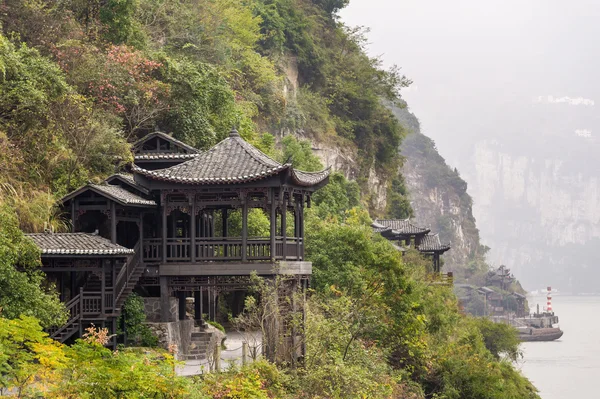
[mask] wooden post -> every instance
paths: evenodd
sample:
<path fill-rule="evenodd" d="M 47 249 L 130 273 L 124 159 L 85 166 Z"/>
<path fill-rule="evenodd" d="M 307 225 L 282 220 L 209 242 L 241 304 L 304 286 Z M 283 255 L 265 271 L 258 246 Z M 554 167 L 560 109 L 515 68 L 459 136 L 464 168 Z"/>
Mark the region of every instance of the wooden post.
<path fill-rule="evenodd" d="M 220 372 L 221 370 L 221 349 L 220 342 L 217 342 L 215 346 L 214 357 L 215 370 L 216 372 Z"/>
<path fill-rule="evenodd" d="M 76 218 L 75 203 L 75 199 L 72 199 L 71 202 L 71 219 L 72 223 L 71 232 L 76 232 L 75 223 L 76 225 Z"/>
<path fill-rule="evenodd" d="M 287 258 L 287 234 L 286 230 L 287 226 L 286 220 L 287 214 L 287 205 L 284 197 L 282 202 L 281 215 L 282 213 L 281 228 L 282 237 L 283 249 L 283 260 L 285 261 Z"/>
<path fill-rule="evenodd" d="M 83 336 L 83 321 L 82 321 L 84 314 L 83 287 L 79 287 L 79 307 L 80 311 L 79 324 L 79 337 L 82 338 Z"/>
<path fill-rule="evenodd" d="M 208 287 L 207 291 L 207 295 L 208 315 L 208 319 L 214 322 L 213 306 L 212 306 L 214 298 L 212 296 L 212 292 L 213 288 L 212 287 Z"/>
<path fill-rule="evenodd" d="M 191 212 L 190 216 L 191 220 L 191 224 L 190 245 L 190 254 L 191 262 L 196 262 L 196 210 L 195 195 L 192 195 L 191 204 Z"/>
<path fill-rule="evenodd" d="M 202 320 L 201 305 L 202 300 L 201 293 L 200 291 L 194 291 L 194 318 L 197 322 Z"/>
<path fill-rule="evenodd" d="M 163 209 L 162 210 L 162 262 L 166 264 L 167 258 L 167 215 L 166 196 L 165 198 L 165 203 L 162 204 Z"/>
<path fill-rule="evenodd" d="M 300 223 L 299 221 L 300 238 L 302 242 L 301 245 L 300 259 L 298 260 L 303 260 L 304 258 L 305 245 L 304 236 L 304 196 L 302 196 L 302 202 L 300 203 L 299 216 Z"/>
<path fill-rule="evenodd" d="M 106 271 L 105 273 L 106 266 L 106 262 L 101 260 L 102 269 L 101 274 L 101 312 L 103 316 L 106 314 L 105 307 L 106 281 Z M 113 298 L 115 294 L 113 289 Z"/>
<path fill-rule="evenodd" d="M 228 209 L 226 208 L 222 208 L 221 210 L 222 224 L 222 237 L 227 241 L 226 239 L 228 235 L 228 225 L 227 227 L 228 221 Z M 226 243 L 224 246 L 224 257 L 228 257 L 228 247 Z"/>
<path fill-rule="evenodd" d="M 204 294 L 203 296 L 204 291 L 203 287 L 200 287 L 200 296 L 199 294 L 200 300 L 200 311 L 201 319 L 203 319 L 203 300 Z"/>
<path fill-rule="evenodd" d="M 246 365 L 248 361 L 248 344 L 247 342 L 243 342 L 242 345 L 242 365 Z"/>
<path fill-rule="evenodd" d="M 300 260 L 300 253 L 301 249 L 300 244 L 300 218 L 299 214 L 300 214 L 298 203 L 296 201 L 294 208 L 294 226 L 296 242 L 296 260 Z"/>
<path fill-rule="evenodd" d="M 248 207 L 247 198 L 243 198 L 242 211 L 242 262 L 247 262 L 247 249 L 248 227 Z"/>
<path fill-rule="evenodd" d="M 276 210 L 275 193 L 275 189 L 271 189 L 271 197 L 270 228 L 270 243 L 271 247 L 270 249 L 271 257 L 271 261 L 274 262 L 276 258 L 276 238 L 277 216 Z"/>
<path fill-rule="evenodd" d="M 114 201 L 111 201 L 110 207 L 111 217 L 111 242 L 116 245 L 117 239 L 117 231 L 116 226 L 117 228 L 116 213 L 116 206 Z"/>
<path fill-rule="evenodd" d="M 180 291 L 178 296 L 178 300 L 179 320 L 185 320 L 186 318 L 186 296 L 184 291 Z"/>
<path fill-rule="evenodd" d="M 166 276 L 160 276 L 160 306 L 161 322 L 169 322 L 170 308 L 168 281 Z"/>

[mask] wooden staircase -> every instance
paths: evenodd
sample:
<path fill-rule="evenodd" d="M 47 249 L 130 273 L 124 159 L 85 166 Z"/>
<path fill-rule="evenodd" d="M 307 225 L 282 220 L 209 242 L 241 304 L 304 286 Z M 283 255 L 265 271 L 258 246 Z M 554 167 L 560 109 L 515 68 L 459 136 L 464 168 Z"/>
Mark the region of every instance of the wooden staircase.
<path fill-rule="evenodd" d="M 144 271 L 144 265 L 141 259 L 141 253 L 139 242 L 134 249 L 134 254 L 128 258 L 125 264 L 119 272 L 115 280 L 112 295 L 106 295 L 103 297 L 97 286 L 98 282 L 91 278 L 86 282 L 86 286 L 80 288 L 79 294 L 71 299 L 66 305 L 69 316 L 68 321 L 63 325 L 57 328 L 53 328 L 48 330 L 50 337 L 63 343 L 77 333 L 81 334 L 84 327 L 94 320 L 105 320 L 108 318 L 116 318 L 120 315 L 122 306 L 127 298 L 133 291 L 137 283 Z"/>

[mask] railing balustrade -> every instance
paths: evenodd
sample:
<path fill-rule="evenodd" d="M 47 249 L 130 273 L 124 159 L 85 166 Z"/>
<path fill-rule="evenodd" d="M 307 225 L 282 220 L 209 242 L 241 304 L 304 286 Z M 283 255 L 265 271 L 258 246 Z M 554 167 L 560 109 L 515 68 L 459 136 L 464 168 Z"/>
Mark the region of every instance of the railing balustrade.
<path fill-rule="evenodd" d="M 143 259 L 146 261 L 160 261 L 162 258 L 162 238 L 153 238 L 151 239 L 145 239 L 143 243 Z"/>
<path fill-rule="evenodd" d="M 87 291 L 83 293 L 83 295 L 81 304 L 82 308 L 82 315 L 85 316 L 99 315 L 102 314 L 102 292 L 87 292 Z"/>
<path fill-rule="evenodd" d="M 193 250 L 197 262 L 216 261 L 242 261 L 243 255 L 242 239 L 238 237 L 204 237 L 196 239 L 193 244 L 189 238 L 168 238 L 166 243 L 167 251 L 167 262 L 185 263 L 191 261 Z M 246 260 L 251 261 L 266 261 L 271 259 L 272 255 L 271 241 L 269 237 L 255 237 L 247 239 L 246 252 Z M 162 238 L 144 239 L 143 248 L 143 262 L 162 262 Z M 304 238 L 286 237 L 285 259 L 291 261 L 303 259 L 304 247 Z M 275 240 L 275 249 L 274 258 L 281 261 L 284 257 L 284 250 L 283 237 L 279 236 Z"/>

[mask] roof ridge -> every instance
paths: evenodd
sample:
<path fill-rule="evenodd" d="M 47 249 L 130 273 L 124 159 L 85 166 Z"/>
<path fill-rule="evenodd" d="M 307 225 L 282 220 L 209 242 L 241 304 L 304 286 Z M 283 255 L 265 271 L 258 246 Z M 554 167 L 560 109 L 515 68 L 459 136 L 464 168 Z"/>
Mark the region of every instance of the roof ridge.
<path fill-rule="evenodd" d="M 254 152 L 258 152 L 261 155 L 267 158 L 271 161 L 279 165 L 276 167 L 286 166 L 290 164 L 284 164 L 277 161 L 273 159 L 263 152 L 249 143 L 245 141 L 242 137 L 238 135 L 239 136 L 231 136 L 227 138 L 234 141 L 241 146 L 244 151 L 254 159 L 259 162 L 263 165 L 268 167 L 273 168 L 273 165 L 270 165 L 262 159 L 255 156 Z"/>
<path fill-rule="evenodd" d="M 186 149 L 195 153 L 199 153 L 201 151 L 196 148 L 182 141 L 177 139 L 170 134 L 160 131 L 156 131 L 147 134 L 134 142 L 133 145 L 135 147 L 140 143 L 146 140 L 152 136 L 160 136 L 173 142 L 185 148 Z"/>

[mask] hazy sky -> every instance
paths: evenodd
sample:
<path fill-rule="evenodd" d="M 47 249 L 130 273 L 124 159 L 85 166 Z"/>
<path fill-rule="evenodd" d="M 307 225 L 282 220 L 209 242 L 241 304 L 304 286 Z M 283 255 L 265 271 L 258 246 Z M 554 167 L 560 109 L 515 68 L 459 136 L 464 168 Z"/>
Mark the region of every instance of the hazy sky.
<path fill-rule="evenodd" d="M 420 119 L 424 133 L 436 140 L 440 151 L 453 165 L 468 154 L 468 149 L 474 140 L 482 138 L 517 136 L 525 133 L 544 135 L 548 129 L 577 140 L 580 135 L 600 135 L 600 118 L 596 116 L 600 91 L 600 47 L 597 42 L 600 35 L 600 1 L 594 0 L 506 0 L 502 1 L 484 0 L 351 0 L 349 7 L 341 12 L 341 19 L 350 26 L 360 25 L 369 27 L 370 51 L 372 55 L 381 55 L 385 65 L 397 64 L 414 83 L 404 94 L 412 110 Z"/>

